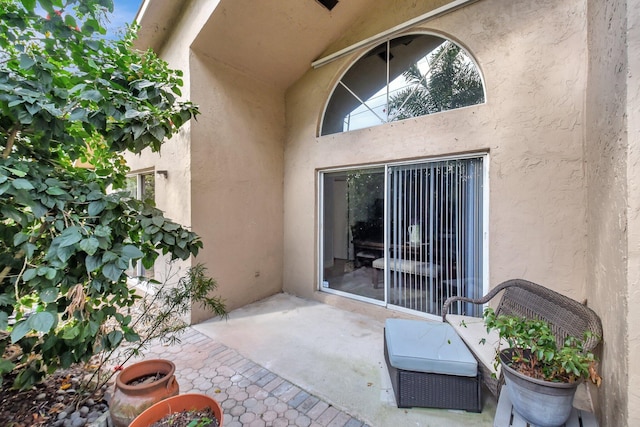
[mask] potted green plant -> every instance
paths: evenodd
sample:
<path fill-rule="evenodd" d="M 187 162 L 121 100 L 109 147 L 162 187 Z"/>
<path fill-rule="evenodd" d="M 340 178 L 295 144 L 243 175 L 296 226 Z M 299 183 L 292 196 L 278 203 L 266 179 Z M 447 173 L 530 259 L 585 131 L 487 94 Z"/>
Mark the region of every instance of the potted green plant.
<path fill-rule="evenodd" d="M 582 339 L 586 339 L 591 335 L 588 331 L 583 338 L 569 336 L 559 345 L 550 325 L 546 321 L 510 315 L 496 315 L 492 308 L 486 308 L 484 314 L 484 320 L 488 331 L 495 328 L 506 347 L 496 351 L 496 367 L 500 366 L 514 409 L 528 421 L 541 427 L 561 426 L 570 416 L 576 389 L 586 378 L 599 385 L 601 380 L 596 369 L 596 358 L 592 352 L 584 350 Z"/>
<path fill-rule="evenodd" d="M 153 290 L 138 299 L 137 317 L 131 322 L 137 337 L 136 346 L 126 348 L 120 352 L 113 351 L 104 357 L 103 364 L 113 356 L 118 358 L 119 362 L 112 374 L 118 372 L 109 404 L 110 416 L 114 427 L 127 427 L 137 415 L 157 402 L 179 394 L 179 386 L 174 374 L 176 368 L 173 362 L 163 359 L 142 360 L 125 367 L 123 365 L 139 352 L 150 340 L 157 340 L 162 343 L 174 343 L 179 342 L 178 334 L 186 328 L 187 324 L 182 317 L 189 312 L 193 303 L 198 303 L 220 316 L 226 316 L 226 307 L 223 301 L 218 297 L 209 294 L 218 287 L 216 281 L 206 275 L 206 268 L 200 263 L 187 269 L 186 274 L 180 277 L 180 270 L 175 271 L 169 262 L 164 282 L 148 283 Z M 102 380 L 103 385 L 109 380 L 110 376 Z"/>

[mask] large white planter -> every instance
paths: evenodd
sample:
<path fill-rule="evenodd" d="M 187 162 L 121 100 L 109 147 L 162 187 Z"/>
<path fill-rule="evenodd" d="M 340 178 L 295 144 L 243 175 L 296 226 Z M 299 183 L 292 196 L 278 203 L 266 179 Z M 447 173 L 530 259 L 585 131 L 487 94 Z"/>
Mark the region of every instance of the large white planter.
<path fill-rule="evenodd" d="M 554 427 L 563 425 L 571 414 L 574 396 L 580 381 L 571 383 L 553 382 L 535 379 L 522 374 L 511 368 L 508 364 L 511 360 L 512 349 L 505 349 L 500 354 L 500 358 L 502 370 L 508 389 L 509 396 L 515 410 L 524 418 L 531 423 L 541 427 Z"/>

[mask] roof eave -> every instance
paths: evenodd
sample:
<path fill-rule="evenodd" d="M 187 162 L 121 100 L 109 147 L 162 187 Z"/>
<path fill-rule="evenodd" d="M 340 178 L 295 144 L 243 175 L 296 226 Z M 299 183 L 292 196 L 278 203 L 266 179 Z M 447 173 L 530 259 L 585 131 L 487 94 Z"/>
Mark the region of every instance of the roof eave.
<path fill-rule="evenodd" d="M 152 49 L 157 52 L 161 49 L 169 37 L 174 26 L 174 22 L 180 16 L 182 8 L 190 2 L 188 1 L 162 0 L 144 0 L 140 7 L 134 21 L 140 26 L 138 32 L 138 36 L 134 44 L 135 47 L 141 50 Z"/>

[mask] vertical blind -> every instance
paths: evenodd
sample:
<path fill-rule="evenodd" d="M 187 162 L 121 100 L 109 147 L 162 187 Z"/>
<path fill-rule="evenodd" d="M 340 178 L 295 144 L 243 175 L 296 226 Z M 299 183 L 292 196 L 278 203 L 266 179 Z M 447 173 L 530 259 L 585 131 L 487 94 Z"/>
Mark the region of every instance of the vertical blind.
<path fill-rule="evenodd" d="M 389 304 L 440 316 L 442 305 L 448 296 L 459 295 L 475 298 L 482 296 L 483 258 L 483 205 L 483 158 L 469 158 L 416 164 L 389 166 L 389 173 L 386 251 L 385 268 L 388 287 Z M 469 304 L 453 307 L 455 312 L 481 316 L 480 308 Z"/>

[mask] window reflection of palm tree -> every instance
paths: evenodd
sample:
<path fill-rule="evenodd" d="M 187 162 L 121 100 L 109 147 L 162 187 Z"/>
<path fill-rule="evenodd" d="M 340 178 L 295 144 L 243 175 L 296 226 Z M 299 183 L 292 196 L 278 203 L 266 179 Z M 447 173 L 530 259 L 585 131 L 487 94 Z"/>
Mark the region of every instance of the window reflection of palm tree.
<path fill-rule="evenodd" d="M 389 101 L 389 117 L 398 120 L 439 112 L 476 104 L 484 102 L 484 96 L 483 87 L 479 73 L 473 64 L 457 45 L 446 42 L 434 52 L 433 59 L 428 70 L 423 74 L 417 64 L 410 66 L 403 74 L 407 83 L 406 87 L 392 96 Z"/>

